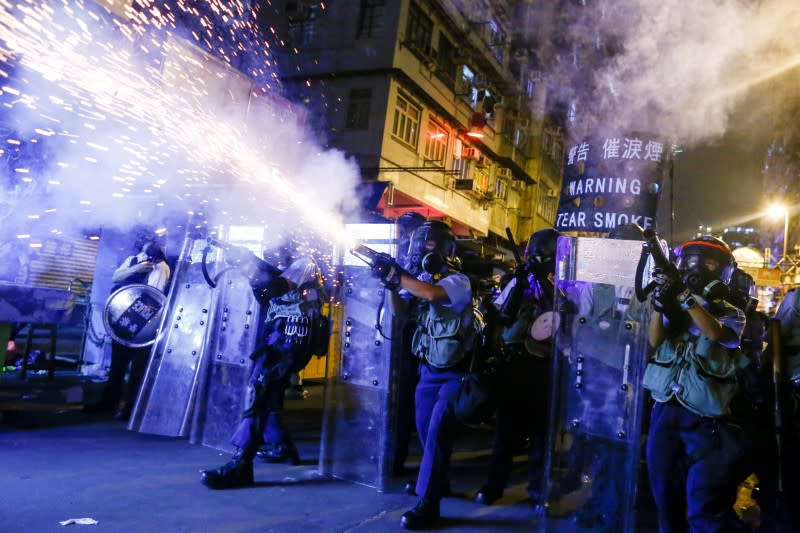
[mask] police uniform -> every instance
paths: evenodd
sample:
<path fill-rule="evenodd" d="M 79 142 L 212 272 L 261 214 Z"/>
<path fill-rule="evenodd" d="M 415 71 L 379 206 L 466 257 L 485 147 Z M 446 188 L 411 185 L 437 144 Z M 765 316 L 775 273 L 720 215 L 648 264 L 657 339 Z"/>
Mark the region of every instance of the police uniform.
<path fill-rule="evenodd" d="M 780 506 L 776 508 L 777 498 L 777 451 L 775 447 L 774 428 L 769 428 L 770 432 L 765 440 L 767 450 L 762 458 L 768 460 L 759 473 L 760 494 L 758 500 L 762 513 L 762 524 L 759 530 L 770 533 L 788 531 L 793 527 L 800 527 L 800 435 L 800 299 L 796 288 L 786 294 L 773 318 L 780 322 L 780 331 L 783 363 L 782 367 L 784 382 L 780 385 L 783 392 L 781 400 L 782 430 L 783 437 L 781 453 L 783 479 L 782 483 L 784 492 Z"/>
<path fill-rule="evenodd" d="M 319 314 L 319 300 L 316 265 L 310 257 L 302 257 L 291 263 L 280 276 L 293 284 L 295 288 L 284 294 L 273 298 L 268 303 L 265 318 L 263 346 L 253 356 L 253 367 L 249 383 L 247 405 L 241 421 L 230 442 L 237 448 L 251 450 L 258 447 L 262 441 L 273 446 L 284 447 L 295 463 L 297 459 L 294 443 L 282 420 L 284 393 L 292 374 L 304 368 L 312 356 L 310 345 L 313 319 Z"/>
<path fill-rule="evenodd" d="M 652 492 L 658 511 L 659 528 L 662 533 L 686 530 L 687 521 L 692 532 L 730 532 L 737 522 L 733 508 L 739 484 L 745 477 L 743 465 L 750 447 L 750 438 L 743 429 L 728 420 L 730 403 L 738 392 L 736 370 L 747 361 L 738 348 L 746 319 L 742 311 L 723 301 L 715 305 L 701 304 L 733 334 L 725 341 L 712 341 L 693 322 L 675 335 L 667 338 L 657 347 L 645 370 L 643 386 L 650 391 L 655 402 L 652 409 L 646 453 Z"/>
<path fill-rule="evenodd" d="M 439 502 L 446 487 L 455 428 L 457 423 L 453 410 L 453 400 L 467 368 L 466 352 L 471 346 L 473 330 L 472 292 L 469 278 L 462 273 L 451 271 L 434 283 L 444 289 L 448 297 L 446 301 L 432 302 L 417 302 L 420 306 L 418 322 L 412 341 L 413 355 L 421 360 L 420 369 L 420 378 L 415 391 L 415 421 L 423 452 L 415 491 L 423 500 Z M 434 280 L 427 272 L 417 276 L 420 281 L 430 283 Z"/>
<path fill-rule="evenodd" d="M 263 343 L 251 356 L 253 364 L 243 416 L 230 441 L 237 449 L 232 459 L 220 468 L 202 471 L 201 482 L 212 489 L 236 488 L 253 484 L 253 460 L 262 442 L 273 444 L 281 458 L 296 463 L 299 459 L 294 443 L 283 425 L 281 415 L 285 390 L 292 374 L 305 367 L 312 355 L 314 324 L 320 312 L 318 267 L 311 257 L 302 257 L 291 263 L 278 277 L 276 268 L 259 260 L 258 264 L 264 269 L 250 277 L 254 292 L 261 303 L 266 306 Z"/>
<path fill-rule="evenodd" d="M 520 307 L 512 323 L 500 328 L 499 366 L 497 380 L 495 423 L 492 452 L 486 484 L 476 493 L 476 499 L 479 503 L 490 504 L 502 495 L 512 470 L 513 456 L 522 446 L 526 437 L 530 439 L 529 452 L 529 492 L 535 504 L 539 502 L 542 479 L 544 439 L 547 427 L 547 413 L 553 346 L 551 336 L 540 340 L 532 338 L 531 330 L 537 319 L 545 313 L 553 310 L 552 295 L 546 296 L 540 284 L 532 274 L 524 278 L 513 276 L 492 303 L 496 309 L 503 309 L 519 281 L 525 283 Z"/>
<path fill-rule="evenodd" d="M 151 348 L 150 346 L 135 348 L 124 345 L 112 339 L 110 368 L 107 382 L 101 394 L 101 398 L 98 403 L 87 406 L 85 410 L 90 413 L 115 412 L 122 396 L 125 375 L 130 364 L 130 372 L 125 399 L 125 407 L 116 413 L 115 418 L 126 420 L 130 417 L 147 364 Z M 118 280 L 112 288 L 112 293 L 121 288 L 136 284 L 145 284 L 164 292 L 169 278 L 171 270 L 161 255 L 150 270 L 139 270 L 135 267 L 141 263 L 151 262 L 144 248 L 141 253 L 127 257 L 114 272 L 112 279 Z"/>

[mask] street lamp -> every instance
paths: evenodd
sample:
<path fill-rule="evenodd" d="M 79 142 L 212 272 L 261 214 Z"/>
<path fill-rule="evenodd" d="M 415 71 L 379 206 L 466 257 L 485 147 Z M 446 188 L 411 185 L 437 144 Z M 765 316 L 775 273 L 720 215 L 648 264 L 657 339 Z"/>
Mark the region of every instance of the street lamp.
<path fill-rule="evenodd" d="M 767 214 L 776 219 L 783 215 L 784 221 L 783 244 L 782 260 L 787 256 L 788 230 L 789 218 L 789 208 L 783 204 L 773 204 L 768 207 Z"/>

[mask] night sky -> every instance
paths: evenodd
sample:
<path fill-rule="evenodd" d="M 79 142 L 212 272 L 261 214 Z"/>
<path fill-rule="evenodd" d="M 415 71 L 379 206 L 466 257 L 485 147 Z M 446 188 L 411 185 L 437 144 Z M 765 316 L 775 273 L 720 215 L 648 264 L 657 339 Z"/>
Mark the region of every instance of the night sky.
<path fill-rule="evenodd" d="M 747 225 L 756 225 L 763 221 L 759 216 L 766 207 L 767 201 L 762 194 L 763 177 L 762 170 L 766 155 L 766 150 L 774 131 L 778 111 L 770 108 L 778 103 L 771 98 L 772 92 L 770 86 L 751 91 L 731 112 L 727 130 L 723 137 L 692 147 L 686 147 L 685 152 L 677 155 L 675 160 L 674 221 L 674 242 L 680 242 L 694 235 L 699 225 L 712 226 L 712 233 L 720 233 L 726 226 Z M 669 239 L 669 185 L 665 184 L 659 206 L 658 223 L 659 231 Z M 767 221 L 767 227 L 782 232 L 782 223 Z"/>

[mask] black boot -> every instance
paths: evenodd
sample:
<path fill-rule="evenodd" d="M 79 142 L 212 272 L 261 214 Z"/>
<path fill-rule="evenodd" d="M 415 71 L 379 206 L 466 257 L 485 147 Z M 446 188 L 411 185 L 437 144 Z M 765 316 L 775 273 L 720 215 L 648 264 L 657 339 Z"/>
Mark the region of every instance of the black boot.
<path fill-rule="evenodd" d="M 282 443 L 269 445 L 260 449 L 257 454 L 260 458 L 269 463 L 286 463 L 292 465 L 297 465 L 300 461 L 298 450 L 293 443 Z"/>
<path fill-rule="evenodd" d="M 245 455 L 242 450 L 238 450 L 229 462 L 219 468 L 207 470 L 201 472 L 201 482 L 208 487 L 212 489 L 228 489 L 254 485 L 252 456 Z"/>
<path fill-rule="evenodd" d="M 475 496 L 474 501 L 481 504 L 486 505 L 491 505 L 497 500 L 501 498 L 503 494 L 503 489 L 499 489 L 488 485 L 485 485 L 479 489 Z"/>
<path fill-rule="evenodd" d="M 431 528 L 440 520 L 440 508 L 439 501 L 421 499 L 414 508 L 403 514 L 401 518 L 401 526 L 406 529 L 413 530 L 419 530 Z"/>

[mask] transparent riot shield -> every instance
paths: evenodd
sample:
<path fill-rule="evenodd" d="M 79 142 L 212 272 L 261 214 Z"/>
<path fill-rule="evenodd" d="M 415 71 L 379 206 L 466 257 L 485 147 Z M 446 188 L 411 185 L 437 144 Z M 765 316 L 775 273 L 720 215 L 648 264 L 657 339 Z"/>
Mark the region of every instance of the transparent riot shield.
<path fill-rule="evenodd" d="M 194 239 L 190 237 L 185 240 L 173 276 L 158 337 L 152 348 L 149 361 L 128 428 L 142 432 L 170 436 L 188 437 L 192 418 L 192 405 L 197 392 L 197 385 L 205 354 L 209 327 L 209 311 L 212 307 L 214 293 L 204 280 L 199 261 L 201 252 L 206 244 L 205 239 Z"/>
<path fill-rule="evenodd" d="M 545 502 L 540 531 L 548 532 L 587 531 L 618 532 L 634 531 L 636 524 L 635 510 L 644 398 L 641 380 L 646 362 L 649 306 L 637 301 L 634 293 L 636 268 L 643 242 L 590 238 L 561 237 L 558 242 L 556 279 L 556 309 L 561 318 L 555 344 L 552 399 L 543 491 Z"/>
<path fill-rule="evenodd" d="M 207 240 L 188 237 L 185 242 L 175 270 L 158 339 L 153 349 L 129 428 L 143 432 L 171 436 L 190 437 L 190 441 L 223 450 L 232 450 L 229 440 L 243 411 L 251 363 L 249 356 L 255 349 L 259 327 L 259 306 L 254 297 L 248 281 L 239 271 L 226 269 L 220 248 L 210 247 L 206 253 Z M 202 270 L 203 259 L 212 277 L 216 278 L 216 288 L 209 287 Z M 259 249 L 264 227 L 254 227 L 253 247 Z M 231 227 L 220 227 L 217 234 L 222 240 L 231 239 Z"/>
<path fill-rule="evenodd" d="M 385 490 L 389 484 L 394 451 L 394 414 L 395 382 L 392 378 L 392 369 L 399 354 L 391 339 L 400 338 L 393 330 L 393 313 L 389 301 L 390 293 L 371 275 L 369 266 L 345 250 L 336 250 L 333 257 L 338 261 L 341 278 L 336 295 L 334 342 L 329 358 L 324 404 L 320 465 L 322 474 Z M 394 253 L 394 225 L 351 225 L 347 228 L 362 244 L 381 252 Z"/>

